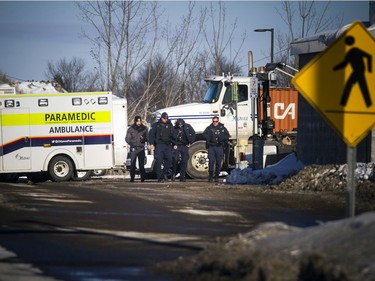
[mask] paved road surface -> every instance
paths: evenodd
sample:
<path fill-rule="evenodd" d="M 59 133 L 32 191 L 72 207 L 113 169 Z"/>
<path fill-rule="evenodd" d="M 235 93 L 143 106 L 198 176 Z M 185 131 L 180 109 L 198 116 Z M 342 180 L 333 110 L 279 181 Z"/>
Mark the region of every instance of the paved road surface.
<path fill-rule="evenodd" d="M 324 221 L 342 218 L 345 212 L 345 206 L 316 194 L 305 194 L 271 193 L 259 192 L 260 187 L 215 185 L 200 181 L 158 183 L 154 181 L 130 183 L 126 180 L 116 179 L 97 179 L 84 182 L 46 183 L 31 185 L 24 183 L 9 184 L 0 182 L 0 280 L 62 280 L 87 281 L 102 280 L 168 280 L 162 276 L 157 276 L 147 268 L 158 262 L 177 259 L 178 257 L 196 254 L 207 244 L 212 243 L 219 237 L 227 237 L 245 232 L 261 222 L 279 221 L 298 226 L 309 226 Z"/>

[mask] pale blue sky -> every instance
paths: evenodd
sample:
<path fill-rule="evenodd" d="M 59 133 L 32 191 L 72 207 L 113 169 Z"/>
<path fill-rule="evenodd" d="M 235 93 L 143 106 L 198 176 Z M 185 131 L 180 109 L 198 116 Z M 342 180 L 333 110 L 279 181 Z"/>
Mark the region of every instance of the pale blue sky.
<path fill-rule="evenodd" d="M 80 36 L 82 28 L 89 29 L 90 27 L 80 20 L 78 16 L 79 11 L 74 2 L 70 1 L 24 1 L 0 1 L 0 69 L 15 80 L 41 80 L 46 78 L 44 74 L 49 60 L 57 61 L 65 57 L 70 60 L 73 56 L 84 58 L 89 66 L 92 62 L 89 53 L 92 46 L 88 40 Z M 223 1 L 227 10 L 228 24 L 230 18 L 238 17 L 238 34 L 247 31 L 247 39 L 243 48 L 243 57 L 244 65 L 247 65 L 247 53 L 250 49 L 253 53 L 256 66 L 264 65 L 269 59 L 265 58 L 270 52 L 270 33 L 256 33 L 252 31 L 257 28 L 274 28 L 275 32 L 286 31 L 286 27 L 276 10 L 281 8 L 281 1 Z M 354 20 L 368 21 L 368 1 L 333 1 L 330 6 L 330 14 L 343 16 L 343 25 L 350 23 Z M 171 21 L 179 18 L 187 2 L 181 1 L 167 1 L 160 3 Z M 199 5 L 204 5 L 209 3 L 201 1 Z"/>

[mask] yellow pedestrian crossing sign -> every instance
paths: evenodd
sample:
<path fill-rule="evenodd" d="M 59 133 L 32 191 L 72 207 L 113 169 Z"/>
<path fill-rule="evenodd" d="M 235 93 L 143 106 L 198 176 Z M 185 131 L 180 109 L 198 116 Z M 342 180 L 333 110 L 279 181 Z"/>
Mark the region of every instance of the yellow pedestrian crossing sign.
<path fill-rule="evenodd" d="M 375 71 L 374 67 L 375 55 L 375 39 L 367 30 L 363 24 L 359 22 L 355 22 L 342 34 L 323 52 L 318 55 L 303 68 L 293 79 L 293 84 L 310 104 L 332 125 L 348 146 L 355 147 L 367 134 L 375 124 Z"/>

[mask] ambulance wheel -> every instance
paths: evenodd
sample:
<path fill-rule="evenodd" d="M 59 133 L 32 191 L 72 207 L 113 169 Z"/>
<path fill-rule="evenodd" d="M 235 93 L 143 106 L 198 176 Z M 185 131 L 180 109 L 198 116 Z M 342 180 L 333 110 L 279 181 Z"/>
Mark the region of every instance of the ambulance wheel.
<path fill-rule="evenodd" d="M 3 182 L 7 182 L 14 183 L 18 181 L 19 176 L 16 174 L 3 174 L 1 175 L 0 176 L 0 181 Z"/>
<path fill-rule="evenodd" d="M 92 174 L 92 170 L 80 170 L 82 171 L 77 171 L 74 173 L 73 174 L 72 179 L 75 181 L 82 181 L 86 180 L 90 178 Z"/>
<path fill-rule="evenodd" d="M 189 148 L 189 159 L 187 167 L 187 173 L 191 178 L 198 179 L 204 179 L 208 178 L 208 154 L 205 141 L 200 141 L 193 143 Z"/>
<path fill-rule="evenodd" d="M 68 157 L 64 156 L 54 156 L 56 157 L 52 158 L 50 162 L 48 167 L 48 171 L 52 181 L 58 182 L 63 181 L 67 181 L 71 179 L 73 174 L 73 171 L 74 167 L 72 162 Z"/>

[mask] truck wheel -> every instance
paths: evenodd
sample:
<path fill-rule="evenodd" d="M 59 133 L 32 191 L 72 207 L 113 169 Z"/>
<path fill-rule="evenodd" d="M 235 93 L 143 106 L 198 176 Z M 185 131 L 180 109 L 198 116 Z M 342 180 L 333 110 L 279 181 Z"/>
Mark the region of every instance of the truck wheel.
<path fill-rule="evenodd" d="M 86 180 L 90 178 L 92 174 L 92 170 L 82 170 L 80 171 L 76 171 L 76 175 L 73 173 L 72 179 L 75 181 L 82 181 Z"/>
<path fill-rule="evenodd" d="M 52 159 L 48 166 L 48 171 L 52 181 L 58 182 L 62 181 L 66 181 L 70 180 L 73 174 L 73 171 L 74 167 L 72 162 L 68 157 L 62 156 L 57 156 L 53 158 Z"/>
<path fill-rule="evenodd" d="M 107 170 L 103 169 L 95 169 L 97 170 L 93 170 L 92 173 L 93 176 L 104 176 L 106 174 Z"/>
<path fill-rule="evenodd" d="M 204 179 L 208 178 L 208 154 L 205 141 L 198 141 L 191 145 L 189 149 L 189 159 L 187 167 L 187 173 L 191 178 L 200 179 Z"/>
<path fill-rule="evenodd" d="M 44 182 L 48 180 L 49 178 L 49 177 L 48 173 L 44 172 L 39 172 L 41 173 L 32 173 L 27 175 L 28 180 L 32 181 L 33 182 Z"/>

